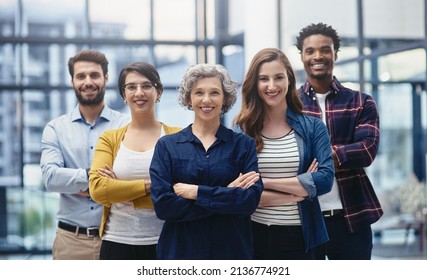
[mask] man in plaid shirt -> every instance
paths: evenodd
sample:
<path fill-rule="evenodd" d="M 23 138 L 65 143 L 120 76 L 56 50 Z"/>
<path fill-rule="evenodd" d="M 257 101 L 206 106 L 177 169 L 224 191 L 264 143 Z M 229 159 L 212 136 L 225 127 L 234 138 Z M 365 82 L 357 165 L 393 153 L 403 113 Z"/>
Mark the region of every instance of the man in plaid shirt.
<path fill-rule="evenodd" d="M 323 23 L 309 25 L 301 30 L 297 39 L 297 44 L 308 80 L 299 89 L 300 96 L 304 104 L 303 112 L 322 119 L 325 123 L 330 135 L 335 168 L 335 179 L 331 192 L 318 197 L 319 199 L 330 239 L 328 242 L 316 249 L 316 259 L 339 259 L 343 260 L 358 259 L 370 259 L 372 250 L 372 235 L 371 224 L 375 222 L 382 216 L 383 212 L 372 185 L 364 169 L 372 163 L 375 158 L 379 145 L 380 132 L 379 127 L 379 116 L 375 101 L 372 97 L 364 93 L 352 90 L 341 85 L 333 75 L 333 69 L 340 46 L 340 39 L 335 29 Z"/>

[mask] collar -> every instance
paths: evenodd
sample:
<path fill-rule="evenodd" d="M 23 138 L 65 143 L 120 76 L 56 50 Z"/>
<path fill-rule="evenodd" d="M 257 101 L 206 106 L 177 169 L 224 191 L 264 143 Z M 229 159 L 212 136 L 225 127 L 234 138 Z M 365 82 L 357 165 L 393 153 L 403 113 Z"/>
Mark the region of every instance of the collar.
<path fill-rule="evenodd" d="M 329 87 L 331 94 L 335 95 L 338 94 L 342 86 L 335 76 L 334 75 L 333 80 Z M 307 79 L 306 81 L 302 87 L 302 92 L 307 95 L 312 97 L 315 96 L 316 93 L 310 83 L 309 83 Z"/>
<path fill-rule="evenodd" d="M 105 104 L 103 109 L 97 119 L 97 120 L 102 119 L 109 121 L 112 119 L 113 115 L 113 111 Z M 72 122 L 77 121 L 85 121 L 81 114 L 78 104 L 73 110 L 71 113 L 71 120 Z"/>
<path fill-rule="evenodd" d="M 192 124 L 190 124 L 179 133 L 179 138 L 178 136 L 177 142 L 192 142 L 199 141 L 196 136 L 192 133 Z M 225 125 L 221 124 L 220 125 L 215 135 L 218 140 L 225 142 L 229 141 L 232 137 L 232 131 L 224 126 Z"/>

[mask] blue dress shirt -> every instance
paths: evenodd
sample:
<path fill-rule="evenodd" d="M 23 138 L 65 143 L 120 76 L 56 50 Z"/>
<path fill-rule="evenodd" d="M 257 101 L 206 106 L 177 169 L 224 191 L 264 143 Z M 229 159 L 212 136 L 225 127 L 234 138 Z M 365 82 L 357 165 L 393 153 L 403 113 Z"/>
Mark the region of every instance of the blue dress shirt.
<path fill-rule="evenodd" d="M 246 135 L 234 132 L 221 124 L 216 134 L 217 139 L 207 152 L 200 141 L 192 132 L 191 125 L 177 133 L 164 136 L 158 142 L 155 149 L 150 169 L 151 185 L 151 195 L 157 216 L 165 221 L 158 244 L 157 251 L 158 259 L 253 259 L 253 248 L 250 216 L 255 210 L 259 202 L 263 187 L 261 180 L 246 190 L 239 187 L 226 187 L 240 175 L 252 171 L 258 172 L 258 162 L 254 140 Z M 198 185 L 197 200 L 191 200 L 179 197 L 174 193 L 173 185 L 178 182 Z"/>
<path fill-rule="evenodd" d="M 60 198 L 59 209 L 57 215 L 58 220 L 75 226 L 86 227 L 99 227 L 102 215 L 103 207 L 87 197 L 75 194 L 87 190 L 89 186 L 86 169 L 90 167 L 94 152 L 94 148 L 100 135 L 106 130 L 122 127 L 130 121 L 129 117 L 111 109 L 105 105 L 100 115 L 93 125 L 85 121 L 80 112 L 78 106 L 70 113 L 66 114 L 54 119 L 47 124 L 43 132 L 41 146 L 41 160 L 40 162 L 44 183 L 48 191 L 60 193 Z"/>

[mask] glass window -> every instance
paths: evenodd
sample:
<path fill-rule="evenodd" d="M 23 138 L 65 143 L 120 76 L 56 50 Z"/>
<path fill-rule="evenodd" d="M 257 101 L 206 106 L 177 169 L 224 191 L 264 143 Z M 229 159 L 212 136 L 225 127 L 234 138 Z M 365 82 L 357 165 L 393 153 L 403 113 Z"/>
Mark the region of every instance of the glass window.
<path fill-rule="evenodd" d="M 378 0 L 374 1 L 363 1 L 364 28 L 365 38 L 378 38 L 389 39 L 393 38 L 412 39 L 420 39 L 424 38 L 424 21 L 425 17 L 424 12 L 424 0 L 413 0 L 409 6 L 405 0 L 395 0 L 391 1 L 387 0 Z M 384 48 L 389 47 L 385 44 L 378 47 Z M 418 28 L 414 28 L 414 26 L 418 26 Z"/>
<path fill-rule="evenodd" d="M 178 101 L 178 90 L 164 90 L 161 99 L 160 103 L 157 104 L 156 111 L 158 120 L 163 122 L 168 125 L 181 127 L 183 128 L 187 126 L 194 121 L 194 115 L 193 111 L 189 110 L 185 107 L 185 108 L 180 105 Z"/>
<path fill-rule="evenodd" d="M 10 37 L 14 35 L 16 22 L 15 21 L 16 17 L 17 1 L 15 0 L 2 0 L 0 3 L 0 33 L 1 37 Z"/>
<path fill-rule="evenodd" d="M 15 56 L 15 49 L 12 44 L 5 44 L 1 45 L 0 43 L 0 85 L 11 85 L 15 84 L 16 80 L 16 73 L 17 61 L 18 61 Z"/>
<path fill-rule="evenodd" d="M 196 50 L 194 46 L 179 46 L 157 45 L 155 48 L 155 52 L 157 68 L 159 72 L 162 82 L 165 87 L 172 87 L 176 88 L 181 82 L 183 76 L 189 66 L 196 63 Z"/>
<path fill-rule="evenodd" d="M 19 93 L 14 91 L 0 91 L 0 97 L 3 101 L 0 112 L 2 130 L 0 134 L 0 141 L 2 144 L 2 154 L 0 157 L 0 168 L 2 169 L 2 173 L 0 173 L 0 185 L 7 186 L 18 186 L 20 182 L 20 156 L 21 152 L 18 128 L 21 125 L 18 123 L 19 115 L 23 108 L 20 105 Z"/>
<path fill-rule="evenodd" d="M 155 0 L 154 3 L 154 39 L 159 40 L 176 40 L 180 41 L 191 40 L 195 40 L 196 36 L 196 25 L 195 0 L 182 0 L 178 1 L 174 0 Z"/>
<path fill-rule="evenodd" d="M 421 81 L 425 80 L 426 64 L 424 63 L 416 63 L 422 61 L 426 61 L 425 51 L 421 49 L 412 50 L 384 56 L 379 58 L 379 78 L 382 82 L 391 81 L 405 81 L 403 80 Z"/>
<path fill-rule="evenodd" d="M 85 37 L 87 34 L 84 24 L 86 22 L 84 18 L 85 14 L 85 0 L 63 0 L 59 1 L 41 0 L 23 0 L 23 11 L 22 20 L 23 24 L 21 29 L 22 31 L 22 35 L 31 37 L 35 36 L 40 37 L 57 37 L 74 38 Z"/>
<path fill-rule="evenodd" d="M 96 38 L 133 39 L 151 39 L 152 37 L 150 26 L 151 19 L 150 10 L 150 0 L 131 0 L 109 1 L 108 4 L 103 0 L 89 0 L 89 11 L 91 23 L 91 37 Z"/>
<path fill-rule="evenodd" d="M 408 84 L 383 84 L 378 87 L 379 97 L 378 106 L 380 117 L 381 141 L 379 153 L 373 164 L 368 170 L 376 174 L 370 178 L 377 181 L 374 185 L 385 188 L 393 188 L 404 182 L 411 173 L 413 169 L 412 162 L 413 155 L 412 130 L 412 87 Z"/>

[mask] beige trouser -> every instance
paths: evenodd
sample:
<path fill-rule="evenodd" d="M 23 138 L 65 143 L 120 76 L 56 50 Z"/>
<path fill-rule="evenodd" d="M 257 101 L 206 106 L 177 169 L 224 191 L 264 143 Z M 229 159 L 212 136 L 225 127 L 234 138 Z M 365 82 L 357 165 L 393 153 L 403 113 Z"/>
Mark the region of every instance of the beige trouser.
<path fill-rule="evenodd" d="M 101 243 L 101 239 L 99 236 L 93 237 L 89 237 L 84 234 L 80 234 L 71 232 L 58 228 L 56 232 L 56 236 L 53 245 L 52 250 L 53 260 L 98 260 L 99 258 Z"/>

